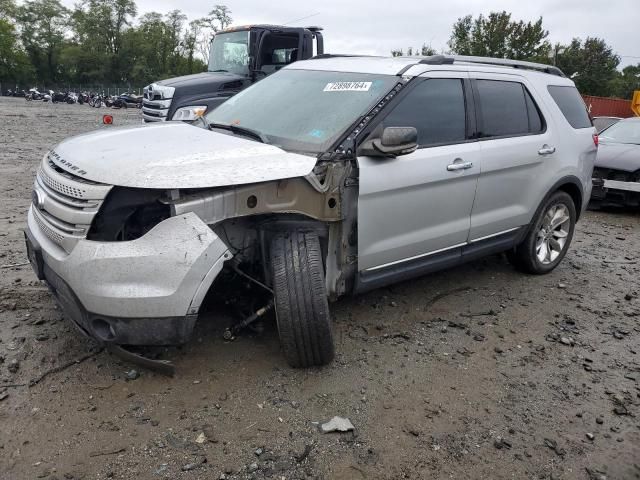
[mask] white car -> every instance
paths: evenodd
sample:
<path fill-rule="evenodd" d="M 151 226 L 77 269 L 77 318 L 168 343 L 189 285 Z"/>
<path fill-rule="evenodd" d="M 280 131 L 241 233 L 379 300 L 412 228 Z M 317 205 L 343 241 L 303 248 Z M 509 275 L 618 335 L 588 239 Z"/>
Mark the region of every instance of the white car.
<path fill-rule="evenodd" d="M 265 291 L 264 305 L 245 324 L 274 306 L 284 356 L 294 368 L 325 364 L 335 357 L 328 300 L 415 277 L 492 253 L 507 251 L 517 267 L 529 273 L 547 273 L 557 266 L 568 250 L 576 223 L 589 198 L 597 138 L 585 106 L 572 81 L 554 67 L 515 61 L 468 57 L 380 58 L 324 55 L 320 58 L 296 62 L 245 90 L 192 124 L 168 122 L 94 132 L 65 140 L 46 154 L 39 169 L 28 215 L 27 250 L 38 277 L 46 281 L 70 318 L 83 332 L 107 344 L 173 344 L 188 341 L 204 298 L 216 279 L 247 279 Z"/>

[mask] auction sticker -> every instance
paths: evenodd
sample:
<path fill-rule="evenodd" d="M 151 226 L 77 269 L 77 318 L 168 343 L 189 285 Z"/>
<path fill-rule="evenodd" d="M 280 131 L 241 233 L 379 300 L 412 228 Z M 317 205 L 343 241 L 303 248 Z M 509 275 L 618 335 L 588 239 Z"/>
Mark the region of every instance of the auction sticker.
<path fill-rule="evenodd" d="M 373 82 L 349 82 L 345 81 L 343 82 L 331 82 L 326 85 L 323 91 L 325 92 L 346 91 L 354 91 L 365 92 L 369 90 Z"/>

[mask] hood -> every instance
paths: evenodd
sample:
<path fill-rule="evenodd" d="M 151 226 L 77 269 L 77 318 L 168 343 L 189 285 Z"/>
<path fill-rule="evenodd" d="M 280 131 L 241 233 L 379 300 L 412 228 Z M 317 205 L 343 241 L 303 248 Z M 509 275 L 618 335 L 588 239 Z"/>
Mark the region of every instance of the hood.
<path fill-rule="evenodd" d="M 67 139 L 55 147 L 49 158 L 61 168 L 92 181 L 118 186 L 168 189 L 221 187 L 305 176 L 311 172 L 317 162 L 315 157 L 287 152 L 275 146 L 263 144 L 243 137 L 211 131 L 180 122 L 168 122 L 132 127 L 105 129 Z"/>
<path fill-rule="evenodd" d="M 597 156 L 595 163 L 596 167 L 613 169 L 630 172 L 640 169 L 640 145 L 625 144 L 607 143 L 603 142 L 599 144 Z"/>
<path fill-rule="evenodd" d="M 223 84 L 229 82 L 246 81 L 246 77 L 232 73 L 226 72 L 204 72 L 202 73 L 194 74 L 176 77 L 154 82 L 159 85 L 175 87 L 192 87 L 190 88 L 201 86 L 206 87 L 208 86 L 210 91 L 212 84 L 217 83 Z"/>

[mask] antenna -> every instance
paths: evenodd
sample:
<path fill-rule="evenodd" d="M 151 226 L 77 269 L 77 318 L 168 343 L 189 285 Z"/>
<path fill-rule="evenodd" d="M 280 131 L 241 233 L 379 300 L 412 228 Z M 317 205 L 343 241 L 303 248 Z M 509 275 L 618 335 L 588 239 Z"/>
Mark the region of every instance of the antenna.
<path fill-rule="evenodd" d="M 288 21 L 288 22 L 281 24 L 284 26 L 288 25 L 292 23 L 307 19 L 318 15 L 321 13 L 319 12 L 317 12 L 310 15 L 296 19 Z"/>

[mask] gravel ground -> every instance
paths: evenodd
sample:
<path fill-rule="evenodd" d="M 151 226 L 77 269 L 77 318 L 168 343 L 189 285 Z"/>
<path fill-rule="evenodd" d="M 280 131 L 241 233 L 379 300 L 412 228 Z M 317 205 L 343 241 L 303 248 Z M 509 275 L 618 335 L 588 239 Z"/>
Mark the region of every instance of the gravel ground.
<path fill-rule="evenodd" d="M 0 360 L 0 479 L 216 479 L 220 478 L 433 479 L 640 479 L 640 284 L 640 214 L 632 211 L 588 212 L 580 222 L 571 249 L 560 267 L 545 277 L 518 275 L 501 255 L 332 304 L 338 354 L 334 364 L 322 369 L 291 370 L 281 355 L 274 326 L 268 323 L 263 333 L 243 335 L 228 343 L 221 336 L 230 319 L 212 309 L 200 317 L 194 338 L 188 345 L 161 352 L 176 363 L 177 375 L 172 379 L 122 362 L 76 332 L 35 277 L 26 262 L 22 236 L 35 170 L 46 149 L 69 135 L 101 127 L 102 109 L 0 98 Z M 336 415 L 351 419 L 354 432 L 322 434 L 317 426 Z M 141 122 L 138 111 L 113 111 L 116 125 Z"/>

